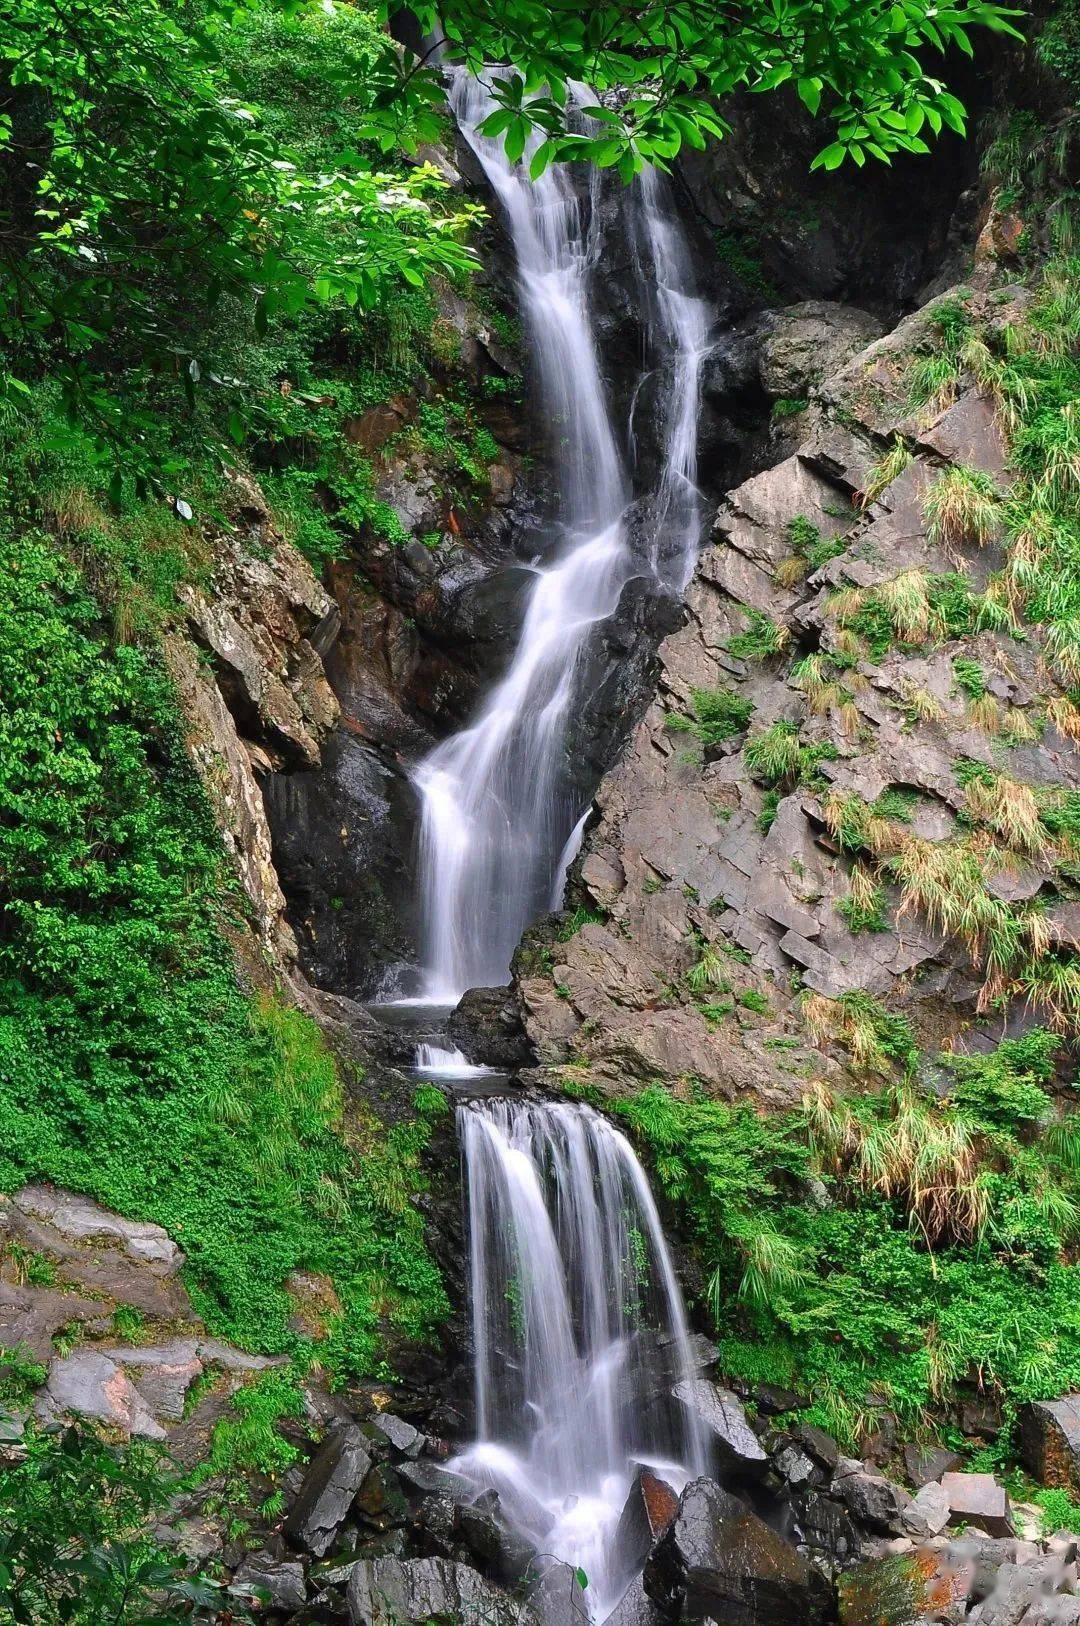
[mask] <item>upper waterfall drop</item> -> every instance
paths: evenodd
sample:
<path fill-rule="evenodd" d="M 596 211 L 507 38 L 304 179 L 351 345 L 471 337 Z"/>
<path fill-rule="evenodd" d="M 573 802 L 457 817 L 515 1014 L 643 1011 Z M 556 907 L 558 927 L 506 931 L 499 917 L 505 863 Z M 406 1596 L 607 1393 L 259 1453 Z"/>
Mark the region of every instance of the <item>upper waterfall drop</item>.
<path fill-rule="evenodd" d="M 667 590 L 681 591 L 690 575 L 697 544 L 696 437 L 699 371 L 709 326 L 708 308 L 687 289 L 687 258 L 675 221 L 666 214 L 660 178 L 650 172 L 627 191 L 644 308 L 654 308 L 665 370 L 663 469 L 644 546 L 632 546 L 626 521 L 635 490 L 623 447 L 632 444 L 628 426 L 613 424 L 598 356 L 589 288 L 601 247 L 595 171 L 587 209 L 564 167 L 551 166 L 535 181 L 507 160 L 502 144 L 477 132 L 494 103 L 483 81 L 457 69 L 451 75 L 450 100 L 462 134 L 476 154 L 507 218 L 516 256 L 521 312 L 540 397 L 553 437 L 559 503 L 550 558 L 536 565 L 520 638 L 505 672 L 482 702 L 472 723 L 434 748 L 412 771 L 421 802 L 419 861 L 425 997 L 453 1004 L 467 987 L 503 983 L 524 928 L 549 908 L 574 851 L 572 837 L 585 812 L 563 762 L 568 720 L 583 702 L 580 668 L 593 630 L 612 615 L 631 576 L 650 574 Z"/>

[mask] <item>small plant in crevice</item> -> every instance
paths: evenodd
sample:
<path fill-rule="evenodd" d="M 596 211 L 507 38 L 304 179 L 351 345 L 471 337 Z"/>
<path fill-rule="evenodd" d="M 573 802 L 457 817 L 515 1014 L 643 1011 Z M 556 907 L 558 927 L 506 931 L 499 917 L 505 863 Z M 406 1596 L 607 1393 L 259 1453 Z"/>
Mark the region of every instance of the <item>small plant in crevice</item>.
<path fill-rule="evenodd" d="M 913 460 L 913 455 L 906 442 L 897 434 L 888 448 L 868 472 L 865 486 L 859 497 L 860 506 L 865 510 L 871 506 L 877 499 L 899 476 Z"/>
<path fill-rule="evenodd" d="M 927 489 L 922 500 L 930 541 L 939 541 L 954 550 L 973 544 L 982 547 L 991 539 L 1002 518 L 1001 496 L 992 478 L 985 471 L 953 464 L 940 474 Z"/>
<path fill-rule="evenodd" d="M 742 660 L 759 660 L 768 658 L 779 653 L 786 647 L 790 637 L 788 629 L 764 613 L 748 607 L 744 612 L 748 623 L 745 630 L 729 639 L 725 646 L 726 652 Z"/>
<path fill-rule="evenodd" d="M 841 536 L 822 536 L 820 529 L 806 515 L 795 516 L 787 525 L 786 532 L 792 551 L 790 556 L 780 561 L 773 572 L 778 585 L 792 587 L 846 551 L 847 541 Z"/>
<path fill-rule="evenodd" d="M 705 747 L 717 745 L 737 735 L 745 730 L 755 709 L 752 703 L 730 688 L 696 688 L 691 691 L 692 718 L 677 714 L 668 714 L 665 725 L 673 732 L 689 733 Z"/>
<path fill-rule="evenodd" d="M 884 889 L 865 865 L 856 862 L 851 872 L 848 895 L 836 905 L 853 933 L 887 931 L 889 924 L 885 911 L 886 896 Z"/>
<path fill-rule="evenodd" d="M 799 785 L 809 788 L 823 788 L 824 781 L 818 771 L 819 764 L 836 758 L 836 748 L 828 741 L 803 745 L 798 724 L 781 719 L 749 738 L 744 748 L 744 759 L 751 775 L 769 789 L 792 788 Z"/>

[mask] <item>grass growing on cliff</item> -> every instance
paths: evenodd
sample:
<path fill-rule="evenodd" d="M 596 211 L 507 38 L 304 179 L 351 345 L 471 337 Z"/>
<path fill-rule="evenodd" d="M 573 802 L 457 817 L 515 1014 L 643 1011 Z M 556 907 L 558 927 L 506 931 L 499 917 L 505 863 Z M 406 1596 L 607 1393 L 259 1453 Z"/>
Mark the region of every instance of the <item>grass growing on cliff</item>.
<path fill-rule="evenodd" d="M 938 1414 L 955 1395 L 979 1390 L 1002 1404 L 1007 1421 L 1017 1403 L 1062 1392 L 1080 1382 L 1080 1267 L 1070 1261 L 1080 1222 L 1080 1137 L 1075 1116 L 1057 1111 L 1047 1090 L 1058 1040 L 1038 1029 L 983 1056 L 938 1058 L 947 1086 L 940 1097 L 894 1077 L 869 1094 L 840 1100 L 822 1087 L 812 1091 L 805 1110 L 761 1117 L 748 1106 L 676 1098 L 655 1086 L 615 1106 L 645 1149 L 664 1194 L 679 1206 L 705 1272 L 721 1345 L 721 1369 L 733 1377 L 780 1383 L 814 1397 L 810 1414 L 854 1445 L 875 1404 L 887 1404 L 909 1428 Z M 908 1038 L 900 1048 L 912 1066 Z"/>
<path fill-rule="evenodd" d="M 231 890 L 218 833 L 188 759 L 171 693 L 152 651 L 115 642 L 81 571 L 21 515 L 0 544 L 0 801 L 9 812 L 0 831 L 0 1189 L 42 1177 L 87 1193 L 120 1212 L 163 1224 L 185 1250 L 193 1301 L 215 1329 L 255 1350 L 300 1350 L 282 1282 L 298 1266 L 332 1275 L 344 1309 L 332 1356 L 342 1374 L 370 1369 L 375 1359 L 375 1324 L 384 1306 L 408 1331 L 428 1331 L 445 1303 L 415 1209 L 386 1203 L 375 1175 L 386 1160 L 385 1140 L 373 1133 L 365 1156 L 354 1155 L 343 1138 L 343 1089 L 335 1064 L 308 1018 L 241 990 L 226 935 L 238 900 Z M 416 1145 L 397 1149 L 410 1183 L 419 1182 Z"/>

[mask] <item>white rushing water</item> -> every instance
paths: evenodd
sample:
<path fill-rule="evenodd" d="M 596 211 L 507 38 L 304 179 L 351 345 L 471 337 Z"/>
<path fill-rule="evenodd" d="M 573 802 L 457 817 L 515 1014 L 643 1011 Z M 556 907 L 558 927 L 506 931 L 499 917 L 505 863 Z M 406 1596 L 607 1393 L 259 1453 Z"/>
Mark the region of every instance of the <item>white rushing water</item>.
<path fill-rule="evenodd" d="M 601 248 L 596 173 L 587 207 L 566 168 L 554 166 L 532 183 L 525 167 L 508 165 L 501 143 L 478 135 L 477 126 L 494 105 L 482 81 L 460 71 L 452 77 L 451 100 L 460 128 L 475 152 L 506 216 L 517 259 L 521 311 L 542 405 L 552 435 L 559 502 L 555 542 L 549 561 L 537 566 L 519 640 L 505 672 L 467 727 L 438 745 L 413 771 L 421 801 L 420 862 L 425 994 L 453 1004 L 467 987 L 503 983 L 523 928 L 561 899 L 562 884 L 586 815 L 565 771 L 566 726 L 582 707 L 582 666 L 593 630 L 613 614 L 629 578 L 650 570 L 666 588 L 681 592 L 692 570 L 697 541 L 696 438 L 699 372 L 707 341 L 709 309 L 689 291 L 687 254 L 658 177 L 649 171 L 625 193 L 621 206 L 632 212 L 643 307 L 650 309 L 663 363 L 663 465 L 645 548 L 631 548 L 626 515 L 634 494 L 622 447 L 630 445 L 629 425 L 613 425 L 598 358 L 589 293 Z"/>
<path fill-rule="evenodd" d="M 692 1372 L 685 1311 L 650 1187 L 630 1144 L 606 1119 L 582 1105 L 501 1100 L 460 1106 L 457 1117 L 467 1176 L 471 1313 L 474 1347 L 477 1442 L 451 1465 L 479 1489 L 497 1489 L 505 1514 L 538 1549 L 585 1570 L 590 1618 L 603 1621 L 632 1579 L 632 1569 L 614 1541 L 618 1521 L 639 1464 L 653 1464 L 676 1489 L 707 1468 L 705 1447 L 693 1414 L 653 1400 Z"/>

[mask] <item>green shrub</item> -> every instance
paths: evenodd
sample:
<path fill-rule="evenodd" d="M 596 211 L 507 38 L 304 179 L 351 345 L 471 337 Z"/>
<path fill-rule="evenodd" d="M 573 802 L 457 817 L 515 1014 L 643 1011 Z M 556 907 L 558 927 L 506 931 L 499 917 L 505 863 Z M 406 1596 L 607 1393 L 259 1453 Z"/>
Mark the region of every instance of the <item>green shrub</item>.
<path fill-rule="evenodd" d="M 676 732 L 691 733 L 703 746 L 713 746 L 733 737 L 746 729 L 755 708 L 751 702 L 729 688 L 704 689 L 696 688 L 691 691 L 692 719 L 670 713 L 667 718 L 667 727 Z"/>

